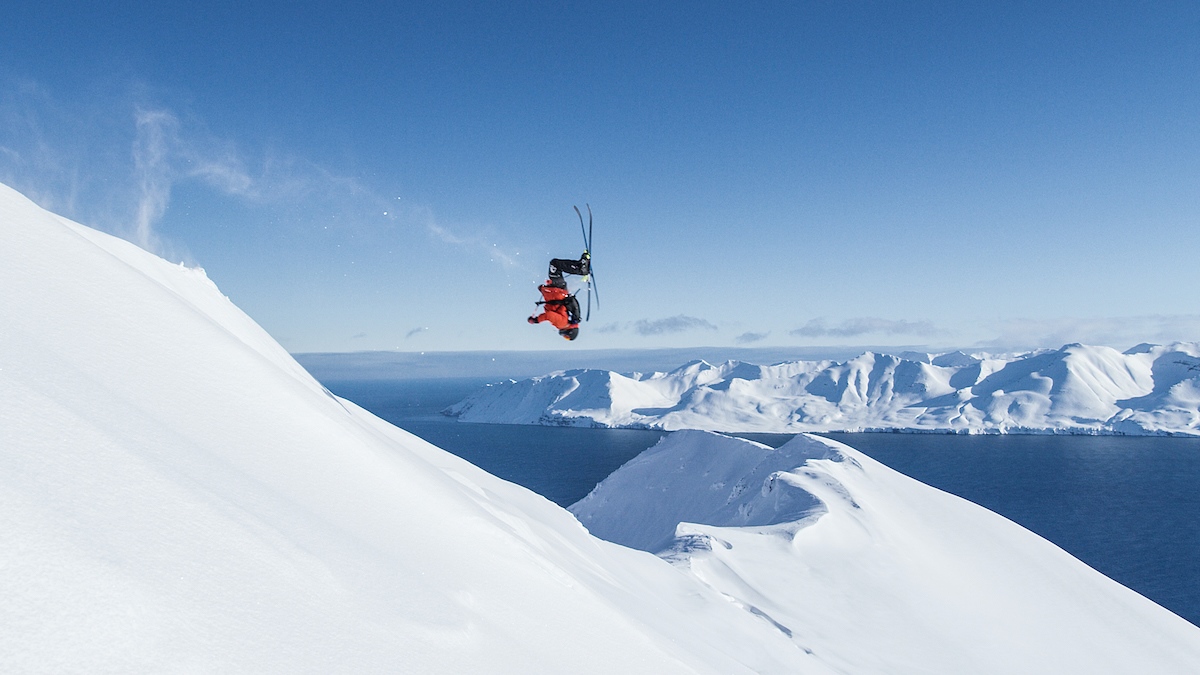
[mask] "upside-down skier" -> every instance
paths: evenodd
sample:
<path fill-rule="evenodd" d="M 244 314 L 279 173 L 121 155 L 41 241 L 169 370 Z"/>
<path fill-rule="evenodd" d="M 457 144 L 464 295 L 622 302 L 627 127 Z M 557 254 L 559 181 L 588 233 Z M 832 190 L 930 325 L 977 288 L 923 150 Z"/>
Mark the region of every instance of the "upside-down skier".
<path fill-rule="evenodd" d="M 528 323 L 533 324 L 548 322 L 558 329 L 559 334 L 567 340 L 575 340 L 578 336 L 581 317 L 579 304 L 575 296 L 568 291 L 564 274 L 588 277 L 590 270 L 590 254 L 585 251 L 579 260 L 554 258 L 550 261 L 547 281 L 537 287 L 544 299 L 536 303 L 543 307 L 543 311 L 539 314 L 528 317 Z"/>

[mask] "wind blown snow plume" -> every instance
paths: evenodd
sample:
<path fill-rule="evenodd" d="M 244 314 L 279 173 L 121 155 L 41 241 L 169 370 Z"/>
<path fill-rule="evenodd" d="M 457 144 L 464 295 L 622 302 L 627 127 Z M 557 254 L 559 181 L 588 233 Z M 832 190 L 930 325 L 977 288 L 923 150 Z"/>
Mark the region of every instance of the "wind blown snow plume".
<path fill-rule="evenodd" d="M 969 433 L 1061 433 L 1155 435 L 1200 435 L 1200 343 L 1179 343 L 1165 346 L 1141 345 L 1123 353 L 1110 348 L 1072 345 L 1005 358 L 961 353 L 895 356 L 869 352 L 845 362 L 801 361 L 765 366 L 733 361 L 714 366 L 699 360 L 668 373 L 622 374 L 606 371 L 564 371 L 537 378 L 489 385 L 446 411 L 468 422 L 711 430 L 731 432 L 782 432 L 892 430 Z"/>
<path fill-rule="evenodd" d="M 135 243 L 149 251 L 156 251 L 160 249 L 154 227 L 166 211 L 169 202 L 172 178 L 170 174 L 168 140 L 179 123 L 174 117 L 164 111 L 150 111 L 138 110 L 136 122 L 138 133 L 133 152 L 139 192 L 134 224 Z"/>
<path fill-rule="evenodd" d="M 347 232 L 388 232 L 394 228 L 408 228 L 427 237 L 427 243 L 447 244 L 509 269 L 519 266 L 521 258 L 504 239 L 491 229 L 440 221 L 429 208 L 412 205 L 337 170 L 278 149 L 247 150 L 232 138 L 216 133 L 186 107 L 163 105 L 141 85 L 96 92 L 84 99 L 55 97 L 48 89 L 31 82 L 12 83 L 0 73 L 0 180 L 17 187 L 44 207 L 102 227 L 154 253 L 175 260 L 190 260 L 183 242 L 173 241 L 170 235 L 172 199 L 181 188 L 200 188 L 246 214 L 230 220 L 247 225 L 265 220 L 252 212 L 265 207 L 278 228 L 301 230 L 319 222 L 322 228 L 333 225 Z"/>

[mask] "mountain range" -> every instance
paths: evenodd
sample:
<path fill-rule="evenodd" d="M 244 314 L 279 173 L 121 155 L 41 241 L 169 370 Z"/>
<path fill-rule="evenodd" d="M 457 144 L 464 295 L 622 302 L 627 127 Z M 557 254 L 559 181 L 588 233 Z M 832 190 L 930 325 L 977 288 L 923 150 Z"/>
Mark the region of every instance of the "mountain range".
<path fill-rule="evenodd" d="M 486 386 L 445 411 L 465 422 L 787 433 L 841 431 L 893 431 L 965 433 L 1048 433 L 1200 436 L 1200 343 L 1177 343 L 1168 345 L 1143 344 L 1122 352 L 1110 347 L 1070 344 L 1057 349 L 1009 355 L 961 352 L 893 355 L 869 352 L 845 361 L 793 361 L 764 366 L 734 360 L 714 365 L 698 359 L 669 372 L 623 374 L 604 370 L 567 370 L 522 380 L 509 380 Z"/>

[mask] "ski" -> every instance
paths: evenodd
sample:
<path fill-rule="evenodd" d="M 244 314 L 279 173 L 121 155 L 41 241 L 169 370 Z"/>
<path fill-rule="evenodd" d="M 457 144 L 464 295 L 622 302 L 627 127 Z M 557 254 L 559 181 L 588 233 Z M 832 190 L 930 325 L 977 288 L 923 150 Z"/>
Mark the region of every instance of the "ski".
<path fill-rule="evenodd" d="M 589 293 L 589 306 L 592 293 L 596 299 L 597 308 L 599 308 L 600 302 L 598 287 L 593 276 L 590 273 L 590 266 L 589 269 L 588 285 Z M 587 247 L 590 257 L 592 246 L 592 213 L 590 209 L 590 205 L 585 203 L 589 213 Z M 590 306 L 589 308 L 589 316 L 590 314 Z"/>
<path fill-rule="evenodd" d="M 598 286 L 595 285 L 594 272 L 591 268 L 592 236 L 593 217 L 590 209 L 590 205 L 585 203 L 589 215 L 586 227 L 583 221 L 582 214 L 577 205 L 573 205 L 581 224 L 581 232 L 584 243 L 584 248 L 585 252 L 589 257 L 589 273 L 585 276 L 585 280 L 587 289 L 587 305 L 585 317 L 585 321 L 590 320 L 591 299 L 594 291 L 596 298 L 596 303 L 598 308 L 600 303 L 598 291 Z"/>

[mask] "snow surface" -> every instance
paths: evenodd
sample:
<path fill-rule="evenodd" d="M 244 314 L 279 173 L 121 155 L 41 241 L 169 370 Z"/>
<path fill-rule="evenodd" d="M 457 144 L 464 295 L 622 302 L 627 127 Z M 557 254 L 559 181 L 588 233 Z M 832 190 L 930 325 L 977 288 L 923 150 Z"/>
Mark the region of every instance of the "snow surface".
<path fill-rule="evenodd" d="M 521 487 L 504 482 L 326 392 L 283 349 L 218 291 L 201 270 L 172 265 L 129 244 L 45 212 L 5 186 L 0 188 L 0 599 L 0 671 L 6 672 L 829 672 L 819 661 L 761 628 L 761 621 L 680 574 L 656 557 L 592 538 L 568 512 Z"/>
<path fill-rule="evenodd" d="M 591 527 L 618 542 L 626 527 L 653 548 L 669 542 L 666 558 L 593 537 L 569 512 L 520 487 L 504 482 L 330 394 L 198 270 L 171 264 L 122 241 L 47 213 L 7 187 L 0 186 L 0 672 L 484 672 L 661 673 L 1192 672 L 1200 659 L 1200 630 L 1075 561 L 1032 534 L 982 510 L 897 475 L 842 447 L 824 446 L 817 461 L 801 443 L 759 468 L 763 447 L 705 434 L 683 434 L 631 463 L 584 502 Z M 689 464 L 688 472 L 657 471 L 658 496 L 621 482 L 664 458 Z M 713 471 L 743 489 L 736 507 L 717 489 L 681 494 L 678 486 L 714 484 Z M 618 492 L 640 507 L 634 518 L 612 518 Z M 800 486 L 789 493 L 767 490 L 767 484 Z"/>
<path fill-rule="evenodd" d="M 510 380 L 485 387 L 447 410 L 461 421 L 471 422 L 786 433 L 835 431 L 903 430 L 919 432 L 1128 434 L 1133 435 L 1200 435 L 1200 343 L 1179 343 L 1163 346 L 1141 345 L 1123 353 L 1108 347 L 1073 344 L 1057 349 L 1004 357 L 961 353 L 895 356 L 868 352 L 845 362 L 799 361 L 767 366 L 731 361 L 716 366 L 699 360 L 669 372 L 619 374 L 602 370 L 571 370 L 520 381 Z"/>
<path fill-rule="evenodd" d="M 1095 571 L 1047 541 L 992 512 L 897 473 L 844 444 L 816 436 L 800 435 L 779 449 L 698 430 L 674 433 L 618 470 L 571 509 L 595 535 L 658 553 L 773 627 L 841 673 L 1195 673 L 1200 665 L 1198 629 Z"/>

